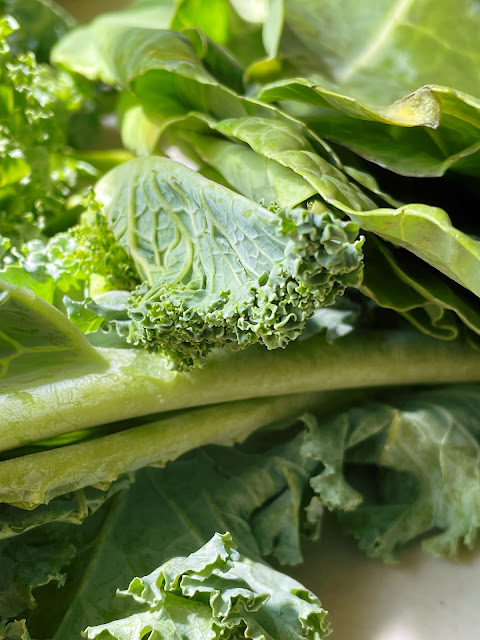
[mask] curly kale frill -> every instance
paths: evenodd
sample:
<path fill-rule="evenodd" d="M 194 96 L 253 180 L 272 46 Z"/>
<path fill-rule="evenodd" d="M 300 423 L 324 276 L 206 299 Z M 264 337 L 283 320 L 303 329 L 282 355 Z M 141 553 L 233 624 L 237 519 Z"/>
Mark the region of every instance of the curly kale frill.
<path fill-rule="evenodd" d="M 192 288 L 189 283 L 172 285 L 161 283 L 153 287 L 143 284 L 132 295 L 129 313 L 132 319 L 130 338 L 132 342 L 164 351 L 176 365 L 192 366 L 204 363 L 211 349 L 228 345 L 242 347 L 258 342 L 270 349 L 284 347 L 301 334 L 307 321 L 318 308 L 331 304 L 350 285 L 358 285 L 361 269 L 361 255 L 356 226 L 339 220 L 328 213 L 322 215 L 312 214 L 301 208 L 280 215 L 275 231 L 280 242 L 285 239 L 284 258 L 280 263 L 273 263 L 270 274 L 264 272 L 258 278 L 254 272 L 244 272 L 240 286 L 230 289 L 212 290 L 208 287 Z"/>
<path fill-rule="evenodd" d="M 343 221 L 328 211 L 320 213 L 299 208 L 283 211 L 271 211 L 198 174 L 179 164 L 164 158 L 136 159 L 114 170 L 99 183 L 97 194 L 117 241 L 131 257 L 144 282 L 132 294 L 128 310 L 131 320 L 129 339 L 132 343 L 163 352 L 177 368 L 203 365 L 212 348 L 228 346 L 239 348 L 258 342 L 270 349 L 283 347 L 300 335 L 307 321 L 319 307 L 331 304 L 347 287 L 359 285 L 362 271 L 362 239 L 358 237 L 358 225 Z"/>
<path fill-rule="evenodd" d="M 7 39 L 19 26 L 13 18 L 0 18 L 0 227 L 4 235 L 20 242 L 36 236 L 58 217 L 65 215 L 65 204 L 75 185 L 79 175 L 90 170 L 88 166 L 73 159 L 67 152 L 67 123 L 71 113 L 81 107 L 83 98 L 70 76 L 44 64 L 38 64 L 32 52 L 12 53 Z"/>

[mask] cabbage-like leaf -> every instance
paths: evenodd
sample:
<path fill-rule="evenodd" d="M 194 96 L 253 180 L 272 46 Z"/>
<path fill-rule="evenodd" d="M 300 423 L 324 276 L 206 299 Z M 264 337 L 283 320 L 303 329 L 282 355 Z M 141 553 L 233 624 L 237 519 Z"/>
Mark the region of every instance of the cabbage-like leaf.
<path fill-rule="evenodd" d="M 349 216 L 366 231 L 370 231 L 395 244 L 407 249 L 476 295 L 480 297 L 480 241 L 460 231 L 453 226 L 449 217 L 443 209 L 420 204 L 411 204 L 395 209 L 380 209 L 362 212 L 351 212 Z"/>
<path fill-rule="evenodd" d="M 258 117 L 237 119 L 229 119 L 218 124 L 218 129 L 226 135 L 231 135 L 249 144 L 253 150 L 293 170 L 306 179 L 326 202 L 344 212 L 361 227 L 409 250 L 478 296 L 480 292 L 480 242 L 455 228 L 443 209 L 420 204 L 408 204 L 395 209 L 387 208 L 377 209 L 374 201 L 367 197 L 355 183 L 349 181 L 345 173 L 313 152 L 306 139 L 290 123 L 274 121 Z"/>
<path fill-rule="evenodd" d="M 276 82 L 261 89 L 260 97 L 267 102 L 282 100 L 297 102 L 311 107 L 311 112 L 303 115 L 310 128 L 319 135 L 344 145 L 365 158 L 402 175 L 432 177 L 441 176 L 449 169 L 472 176 L 478 176 L 480 172 L 480 99 L 448 87 L 433 85 L 425 86 L 385 107 L 363 103 L 337 90 L 333 90 L 318 83 L 300 78 Z"/>
<path fill-rule="evenodd" d="M 258 102 L 238 96 L 233 90 L 222 84 L 204 66 L 197 53 L 202 55 L 213 72 L 219 65 L 222 69 L 227 62 L 202 40 L 201 34 L 190 33 L 192 41 L 185 34 L 165 28 L 155 28 L 130 24 L 126 12 L 125 19 L 119 20 L 119 14 L 108 14 L 93 21 L 91 25 L 74 30 L 55 47 L 52 53 L 53 62 L 92 79 L 98 79 L 131 92 L 138 96 L 165 121 L 195 109 L 210 113 L 215 117 L 227 117 L 231 115 L 246 115 L 251 112 L 271 113 L 271 108 Z M 126 50 L 132 53 L 127 56 L 123 55 Z"/>
<path fill-rule="evenodd" d="M 316 308 L 330 304 L 349 286 L 357 286 L 361 277 L 361 245 L 356 226 L 342 221 L 327 211 L 320 214 L 299 209 L 272 212 L 177 163 L 163 158 L 153 158 L 131 160 L 114 170 L 97 184 L 96 193 L 116 240 L 127 252 L 145 283 L 133 293 L 129 309 L 132 320 L 130 338 L 133 343 L 160 350 L 171 358 L 176 366 L 203 364 L 211 348 L 227 345 L 243 347 L 259 341 L 270 349 L 283 347 L 300 334 Z"/>
<path fill-rule="evenodd" d="M 84 636 L 91 639 L 99 637 L 104 631 L 117 640 L 141 640 L 148 633 L 163 638 L 177 636 L 186 640 L 232 638 L 242 635 L 253 640 L 320 640 L 330 632 L 324 611 L 319 600 L 298 582 L 262 564 L 240 557 L 229 533 L 216 534 L 210 541 L 187 557 L 173 558 L 148 576 L 134 579 L 126 591 L 121 591 L 120 595 L 131 596 L 138 602 L 147 606 L 147 610 L 124 619 L 87 629 Z"/>

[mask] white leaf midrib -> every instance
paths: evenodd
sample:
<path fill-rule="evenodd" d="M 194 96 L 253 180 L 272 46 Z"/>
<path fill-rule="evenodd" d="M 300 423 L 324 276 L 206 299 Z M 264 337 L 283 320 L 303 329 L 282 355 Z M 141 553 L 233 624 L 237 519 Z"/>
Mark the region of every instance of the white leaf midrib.
<path fill-rule="evenodd" d="M 366 67 L 384 45 L 394 30 L 413 4 L 414 0 L 397 0 L 387 16 L 381 27 L 356 58 L 350 63 L 342 68 L 336 75 L 336 81 L 341 84 L 347 81 L 361 68 Z"/>

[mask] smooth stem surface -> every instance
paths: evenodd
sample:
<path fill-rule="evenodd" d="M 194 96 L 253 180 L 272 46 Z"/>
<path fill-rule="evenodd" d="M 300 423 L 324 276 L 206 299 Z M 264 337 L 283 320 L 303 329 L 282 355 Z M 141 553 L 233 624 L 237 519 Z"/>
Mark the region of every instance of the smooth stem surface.
<path fill-rule="evenodd" d="M 57 496 L 93 484 L 112 482 L 121 474 L 152 464 L 164 464 L 188 451 L 206 444 L 232 445 L 243 440 L 256 430 L 264 426 L 294 421 L 308 409 L 322 407 L 321 396 L 325 396 L 325 403 L 327 407 L 334 401 L 339 402 L 338 394 L 310 394 L 287 396 L 240 401 L 196 409 L 92 440 L 28 455 L 0 462 L 0 502 L 13 503 L 20 507 L 29 508 L 48 501 Z"/>
<path fill-rule="evenodd" d="M 42 439 L 84 428 L 159 412 L 244 399 L 307 392 L 407 384 L 446 383 L 480 381 L 480 352 L 460 341 L 444 342 L 413 332 L 356 332 L 329 345 L 322 336 L 294 343 L 284 350 L 266 351 L 260 347 L 238 352 L 223 352 L 212 359 L 206 368 L 181 373 L 168 370 L 161 356 L 138 350 L 98 350 L 111 364 L 106 371 L 47 385 L 12 391 L 0 397 L 0 450 L 9 450 Z"/>

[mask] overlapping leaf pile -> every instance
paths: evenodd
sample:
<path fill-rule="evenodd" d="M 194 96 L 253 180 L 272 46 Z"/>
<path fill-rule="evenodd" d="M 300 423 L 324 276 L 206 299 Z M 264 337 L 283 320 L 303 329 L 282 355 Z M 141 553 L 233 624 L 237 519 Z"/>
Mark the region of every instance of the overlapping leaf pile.
<path fill-rule="evenodd" d="M 301 562 L 301 536 L 319 537 L 324 509 L 330 509 L 367 554 L 391 561 L 398 548 L 422 536 L 425 550 L 453 557 L 463 543 L 472 549 L 480 527 L 480 304 L 480 243 L 475 213 L 479 205 L 480 149 L 480 16 L 473 0 L 461 0 L 453 25 L 448 1 L 381 2 L 250 1 L 248 11 L 237 1 L 143 0 L 79 27 L 49 1 L 1 2 L 0 85 L 0 303 L 0 639 L 74 640 L 83 632 L 90 638 L 301 638 L 319 640 L 330 632 L 324 611 L 313 593 L 265 565 L 265 557 L 287 565 Z M 77 142 L 114 107 L 124 150 L 79 150 Z M 129 584 L 129 598 L 116 598 L 115 591 Z"/>

